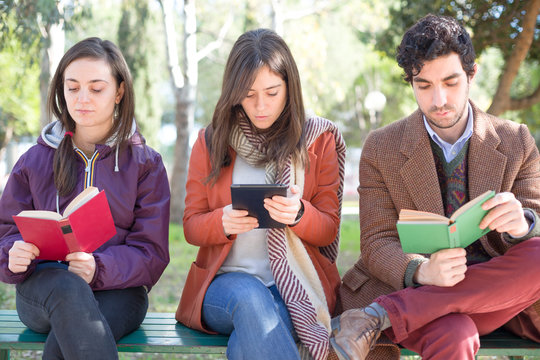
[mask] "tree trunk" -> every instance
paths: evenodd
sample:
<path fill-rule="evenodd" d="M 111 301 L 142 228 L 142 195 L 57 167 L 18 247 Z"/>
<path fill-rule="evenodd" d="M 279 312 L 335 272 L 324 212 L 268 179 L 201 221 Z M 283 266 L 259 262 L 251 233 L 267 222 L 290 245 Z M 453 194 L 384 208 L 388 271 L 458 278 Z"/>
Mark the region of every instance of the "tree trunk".
<path fill-rule="evenodd" d="M 42 55 L 40 63 L 41 67 L 39 79 L 40 97 L 40 128 L 42 128 L 48 123 L 47 108 L 47 102 L 48 88 L 50 80 L 51 75 L 50 70 L 50 64 L 49 55 L 46 48 L 42 50 Z"/>
<path fill-rule="evenodd" d="M 65 32 L 63 28 L 63 19 L 58 24 L 45 24 L 41 26 L 42 37 L 45 41 L 46 47 L 42 50 L 41 69 L 39 80 L 40 86 L 40 128 L 42 128 L 48 123 L 47 104 L 48 89 L 51 79 L 62 56 L 63 56 L 65 43 Z"/>
<path fill-rule="evenodd" d="M 533 105 L 540 100 L 540 87 L 531 95 L 522 99 L 512 99 L 510 95 L 511 86 L 518 73 L 521 64 L 524 60 L 532 44 L 536 27 L 537 17 L 540 11 L 540 0 L 530 0 L 527 4 L 525 9 L 526 13 L 523 19 L 521 32 L 516 39 L 515 47 L 510 56 L 506 59 L 496 92 L 493 98 L 492 103 L 487 111 L 489 113 L 497 116 L 508 110 L 517 110 L 527 108 Z"/>
<path fill-rule="evenodd" d="M 189 97 L 185 93 L 189 91 L 187 83 L 184 88 L 175 90 L 176 108 L 176 113 L 175 120 L 177 135 L 174 151 L 174 161 L 171 179 L 171 221 L 182 224 L 182 221 L 185 205 L 184 206 L 186 192 L 185 187 L 187 179 L 187 175 L 189 158 L 189 154 L 190 116 L 192 119 L 193 105 L 187 98 Z"/>
<path fill-rule="evenodd" d="M 196 13 L 195 0 L 184 0 L 183 8 L 184 26 L 183 50 L 184 70 L 183 75 L 178 59 L 178 54 L 176 46 L 176 34 L 172 17 L 174 13 L 173 5 L 170 0 L 159 0 L 162 7 L 166 38 L 166 46 L 172 86 L 175 95 L 176 109 L 175 121 L 177 134 L 174 152 L 174 161 L 171 179 L 171 221 L 181 223 L 183 218 L 185 197 L 186 193 L 185 188 L 190 154 L 189 137 L 193 129 L 194 121 L 196 94 L 198 82 L 198 62 L 213 51 L 220 47 L 228 29 L 233 21 L 232 12 L 220 31 L 218 38 L 206 45 L 204 49 L 197 51 L 196 34 Z"/>

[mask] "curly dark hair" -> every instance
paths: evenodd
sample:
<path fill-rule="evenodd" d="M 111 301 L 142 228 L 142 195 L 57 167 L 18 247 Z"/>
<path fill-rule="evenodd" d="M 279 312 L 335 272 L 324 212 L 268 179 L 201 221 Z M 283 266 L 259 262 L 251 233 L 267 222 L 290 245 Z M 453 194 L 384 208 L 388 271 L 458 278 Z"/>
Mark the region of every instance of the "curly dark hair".
<path fill-rule="evenodd" d="M 396 58 L 399 66 L 405 70 L 404 80 L 412 84 L 413 77 L 417 75 L 421 70 L 425 62 L 436 59 L 438 57 L 447 55 L 453 52 L 459 55 L 463 69 L 470 76 L 474 74 L 475 54 L 471 39 L 464 27 L 453 18 L 445 16 L 438 16 L 430 14 L 421 19 L 414 25 L 408 29 L 404 35 L 400 45 L 398 46 Z"/>

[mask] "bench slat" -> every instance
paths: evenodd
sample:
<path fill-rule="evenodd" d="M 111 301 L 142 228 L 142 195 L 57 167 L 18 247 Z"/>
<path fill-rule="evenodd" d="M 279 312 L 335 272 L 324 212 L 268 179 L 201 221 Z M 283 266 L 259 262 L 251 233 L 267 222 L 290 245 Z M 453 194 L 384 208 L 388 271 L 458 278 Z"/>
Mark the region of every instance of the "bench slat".
<path fill-rule="evenodd" d="M 148 313 L 140 328 L 120 340 L 117 345 L 120 352 L 167 353 L 192 354 L 225 354 L 228 338 L 227 336 L 206 334 L 186 327 L 175 320 L 174 313 Z M 42 350 L 47 334 L 38 334 L 28 329 L 21 323 L 15 310 L 0 310 L 0 360 L 8 350 Z M 477 355 L 490 355 L 494 356 L 513 355 L 540 355 L 540 345 L 532 341 L 519 338 L 502 330 L 498 330 L 489 335 L 481 337 L 481 347 Z M 415 353 L 406 349 L 401 349 L 401 355 L 416 355 Z"/>
<path fill-rule="evenodd" d="M 140 328 L 118 341 L 118 351 L 123 352 L 149 352 L 191 354 L 225 354 L 228 338 L 227 336 L 206 334 L 186 327 L 175 320 L 173 313 L 148 313 Z M 0 310 L 0 349 L 13 350 L 42 350 L 46 339 L 46 334 L 40 334 L 30 330 L 21 322 L 15 310 Z"/>

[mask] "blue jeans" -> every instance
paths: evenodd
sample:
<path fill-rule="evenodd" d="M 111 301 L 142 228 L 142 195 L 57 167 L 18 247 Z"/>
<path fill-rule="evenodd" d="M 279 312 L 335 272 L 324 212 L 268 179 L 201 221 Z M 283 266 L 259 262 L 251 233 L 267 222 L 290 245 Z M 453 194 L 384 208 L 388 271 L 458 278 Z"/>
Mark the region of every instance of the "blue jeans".
<path fill-rule="evenodd" d="M 275 286 L 267 287 L 259 280 L 252 275 L 241 273 L 225 273 L 215 277 L 207 290 L 203 303 L 202 316 L 204 323 L 212 330 L 221 334 L 230 335 L 227 350 L 227 358 L 235 360 L 256 358 L 260 360 L 275 359 L 299 359 L 300 357 L 296 344 L 297 336 L 284 301 Z"/>
<path fill-rule="evenodd" d="M 148 306 L 148 298 L 145 288 L 141 287 L 93 292 L 86 282 L 80 276 L 63 269 L 47 268 L 33 273 L 28 279 L 16 286 L 16 304 L 19 317 L 24 324 L 34 331 L 48 334 L 43 353 L 43 359 L 118 359 L 116 340 L 138 328 L 145 317 Z"/>

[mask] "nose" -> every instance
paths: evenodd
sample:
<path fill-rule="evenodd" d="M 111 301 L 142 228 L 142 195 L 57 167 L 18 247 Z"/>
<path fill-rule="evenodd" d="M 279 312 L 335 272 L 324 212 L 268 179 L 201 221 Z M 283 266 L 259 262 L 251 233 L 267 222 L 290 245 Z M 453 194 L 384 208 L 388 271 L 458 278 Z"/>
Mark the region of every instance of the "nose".
<path fill-rule="evenodd" d="M 256 101 L 255 106 L 256 110 L 260 111 L 265 109 L 265 102 L 263 94 L 258 94 L 256 97 Z"/>
<path fill-rule="evenodd" d="M 88 91 L 81 89 L 78 93 L 78 102 L 83 103 L 85 103 L 89 101 Z"/>
<path fill-rule="evenodd" d="M 433 93 L 433 97 L 432 101 L 434 106 L 438 108 L 445 106 L 447 101 L 446 96 L 446 92 L 444 88 L 440 87 L 434 87 Z"/>

